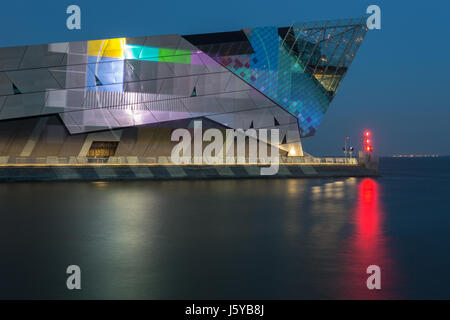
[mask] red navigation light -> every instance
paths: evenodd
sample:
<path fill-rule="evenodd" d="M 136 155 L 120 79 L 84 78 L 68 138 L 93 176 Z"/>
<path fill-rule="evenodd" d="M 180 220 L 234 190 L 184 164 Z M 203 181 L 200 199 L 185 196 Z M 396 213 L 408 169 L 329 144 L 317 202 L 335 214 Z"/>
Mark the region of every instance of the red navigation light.
<path fill-rule="evenodd" d="M 362 140 L 363 144 L 363 150 L 365 150 L 367 152 L 371 152 L 373 151 L 372 140 L 370 137 L 371 137 L 371 131 L 369 130 L 365 130 L 363 134 Z"/>

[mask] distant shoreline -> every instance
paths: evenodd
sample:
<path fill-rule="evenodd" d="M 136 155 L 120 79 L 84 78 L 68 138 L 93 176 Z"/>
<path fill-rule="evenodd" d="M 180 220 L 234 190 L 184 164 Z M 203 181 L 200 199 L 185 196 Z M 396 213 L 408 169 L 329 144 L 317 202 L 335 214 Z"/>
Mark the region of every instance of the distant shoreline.
<path fill-rule="evenodd" d="M 444 156 L 438 155 L 395 155 L 391 156 L 384 156 L 379 158 L 405 158 L 410 159 L 415 158 L 413 159 L 420 158 L 422 159 L 427 158 L 449 158 L 450 156 L 448 155 Z"/>

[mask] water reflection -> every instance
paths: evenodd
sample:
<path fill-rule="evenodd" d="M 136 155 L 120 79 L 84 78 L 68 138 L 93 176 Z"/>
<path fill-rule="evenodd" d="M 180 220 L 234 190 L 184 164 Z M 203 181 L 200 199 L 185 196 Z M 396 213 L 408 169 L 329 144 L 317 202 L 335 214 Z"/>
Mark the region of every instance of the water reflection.
<path fill-rule="evenodd" d="M 356 298 L 386 297 L 393 284 L 389 278 L 392 273 L 384 230 L 384 215 L 380 202 L 380 186 L 376 180 L 337 179 L 323 179 L 190 181 L 33 184 L 0 185 L 0 200 L 4 198 L 4 214 L 0 216 L 0 256 L 10 257 L 0 265 L 0 271 L 10 276 L 6 291 L 0 287 L 0 297 L 35 298 L 71 298 L 63 287 L 65 273 L 59 272 L 74 261 L 82 267 L 84 288 L 76 298 L 195 299 L 267 299 Z M 367 276 L 365 270 L 371 263 L 382 267 L 382 292 L 369 292 L 365 285 Z M 39 263 L 46 268 L 32 272 L 27 266 Z M 33 291 L 33 287 L 41 288 L 45 287 L 45 291 Z M 39 214 L 29 214 L 38 209 Z M 26 194 L 28 201 L 21 201 Z M 30 275 L 23 280 L 23 274 Z"/>
<path fill-rule="evenodd" d="M 350 238 L 344 255 L 345 259 L 343 263 L 347 268 L 345 276 L 343 279 L 341 298 L 360 299 L 368 299 L 393 298 L 392 292 L 394 275 L 393 276 L 392 263 L 389 251 L 386 245 L 387 241 L 384 230 L 384 213 L 380 204 L 380 188 L 379 184 L 376 180 L 368 178 L 361 180 L 357 188 L 357 195 L 356 208 L 352 219 L 354 227 L 354 233 Z M 366 280 L 370 275 L 366 273 L 367 267 L 371 265 L 378 265 L 381 269 L 381 290 L 369 290 L 366 285 Z"/>

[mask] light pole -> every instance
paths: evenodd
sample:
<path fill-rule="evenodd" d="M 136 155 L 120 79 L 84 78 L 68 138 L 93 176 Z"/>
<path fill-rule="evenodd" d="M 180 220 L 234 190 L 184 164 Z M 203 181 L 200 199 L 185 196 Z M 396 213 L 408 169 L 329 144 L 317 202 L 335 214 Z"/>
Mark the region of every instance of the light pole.
<path fill-rule="evenodd" d="M 350 147 L 349 140 L 349 136 L 346 136 L 345 139 L 343 151 L 344 153 L 344 157 L 347 158 L 347 155 L 350 151 L 350 158 L 351 156 L 351 151 L 353 150 L 349 150 L 353 148 Z"/>

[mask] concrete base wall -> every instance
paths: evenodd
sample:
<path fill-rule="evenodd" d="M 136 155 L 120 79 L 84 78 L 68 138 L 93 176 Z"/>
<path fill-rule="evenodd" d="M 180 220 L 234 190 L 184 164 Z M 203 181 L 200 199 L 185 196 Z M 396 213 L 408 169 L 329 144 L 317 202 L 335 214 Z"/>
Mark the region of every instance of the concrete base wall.
<path fill-rule="evenodd" d="M 42 157 L 71 157 L 86 156 L 93 141 L 114 141 L 118 143 L 114 156 L 119 157 L 129 156 L 144 157 L 150 157 L 171 156 L 172 149 L 178 142 L 171 142 L 171 133 L 178 128 L 186 128 L 190 130 L 193 138 L 192 120 L 182 120 L 143 126 L 126 128 L 99 132 L 70 135 L 58 116 L 52 116 L 3 121 L 0 122 L 0 156 L 37 158 Z M 210 128 L 216 128 L 225 132 L 226 127 L 207 119 L 202 119 L 203 130 Z M 288 153 L 280 149 L 280 156 Z M 203 148 L 210 143 L 203 142 Z M 246 153 L 248 157 L 248 140 Z"/>
<path fill-rule="evenodd" d="M 277 175 L 264 176 L 260 175 L 260 167 L 256 165 L 208 166 L 197 166 L 155 165 L 151 166 L 129 165 L 87 165 L 85 166 L 61 166 L 27 167 L 0 167 L 0 181 L 102 181 L 125 180 L 157 180 L 190 179 L 237 179 L 260 178 L 268 179 L 273 178 L 328 178 L 351 177 L 372 177 L 379 176 L 377 172 L 358 165 L 280 165 Z"/>

